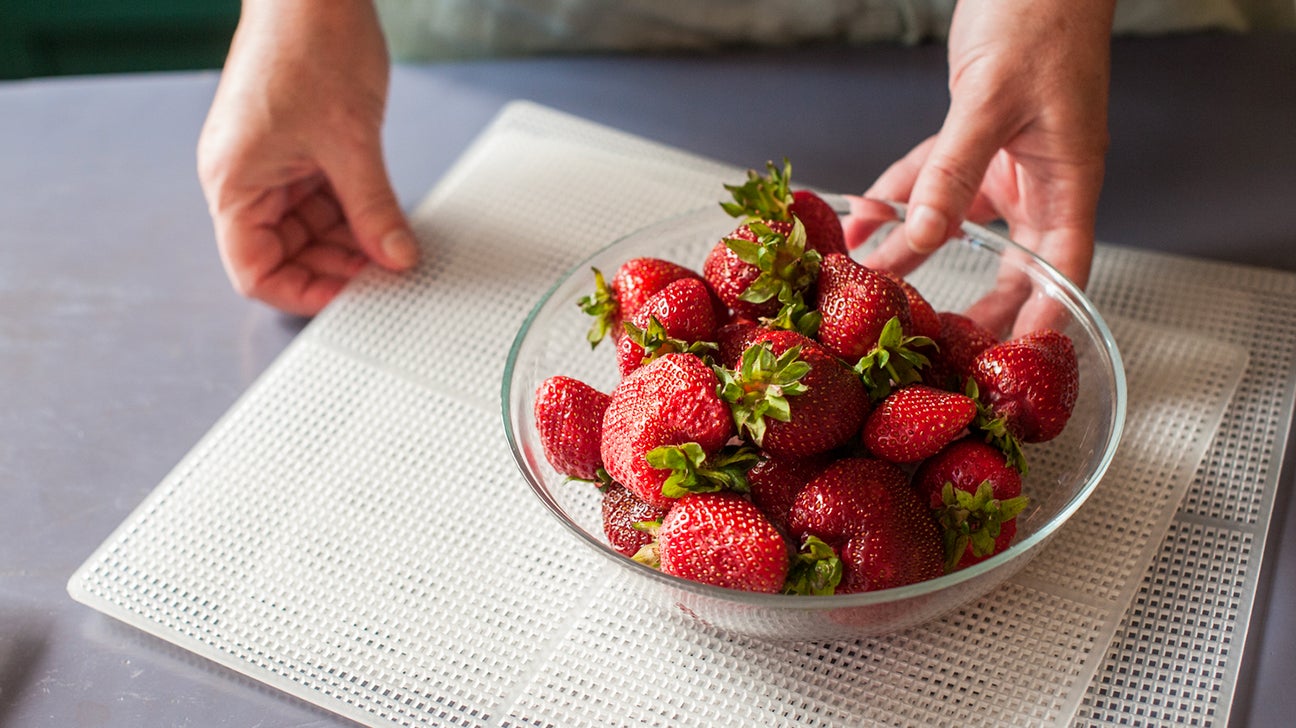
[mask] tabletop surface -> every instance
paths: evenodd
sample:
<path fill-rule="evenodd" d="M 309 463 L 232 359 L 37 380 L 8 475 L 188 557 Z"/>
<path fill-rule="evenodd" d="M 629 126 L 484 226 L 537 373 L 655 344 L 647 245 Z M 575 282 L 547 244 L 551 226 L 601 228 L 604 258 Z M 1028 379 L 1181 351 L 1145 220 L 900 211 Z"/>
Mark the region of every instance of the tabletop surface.
<path fill-rule="evenodd" d="M 223 277 L 194 171 L 194 143 L 217 79 L 213 72 L 19 82 L 0 85 L 0 246 L 7 253 L 0 274 L 0 486 L 8 502 L 0 522 L 0 725 L 328 725 L 346 722 L 72 603 L 65 591 L 68 576 L 150 491 L 292 339 L 303 323 L 236 297 Z M 832 190 L 860 191 L 894 159 L 939 126 L 946 100 L 944 59 L 940 48 L 873 47 L 685 57 L 549 59 L 401 67 L 394 73 L 386 133 L 389 167 L 402 202 L 414 205 L 506 101 L 525 98 L 721 161 L 751 167 L 776 154 L 795 160 L 798 179 Z M 1207 36 L 1115 42 L 1108 175 L 1097 222 L 1100 241 L 1296 271 L 1296 37 Z M 1287 606 L 1296 596 L 1296 500 L 1291 499 L 1293 447 L 1290 442 L 1231 721 L 1238 725 L 1287 725 L 1296 701 L 1288 686 L 1296 668 L 1296 622 Z M 740 91 L 732 80 L 755 73 L 796 113 L 771 122 L 765 96 Z"/>

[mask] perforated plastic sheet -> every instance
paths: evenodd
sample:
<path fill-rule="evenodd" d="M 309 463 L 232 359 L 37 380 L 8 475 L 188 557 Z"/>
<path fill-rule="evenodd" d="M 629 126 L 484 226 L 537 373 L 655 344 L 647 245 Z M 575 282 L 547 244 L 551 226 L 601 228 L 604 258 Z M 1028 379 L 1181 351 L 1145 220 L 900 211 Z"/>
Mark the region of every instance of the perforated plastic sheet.
<path fill-rule="evenodd" d="M 414 216 L 428 262 L 408 277 L 372 271 L 315 321 L 70 580 L 71 594 L 97 609 L 309 701 L 366 723 L 405 725 L 1026 725 L 1163 716 L 1208 722 L 1226 713 L 1272 494 L 1281 442 L 1291 419 L 1292 347 L 1258 353 L 1238 324 L 1296 330 L 1296 315 L 1275 303 L 1296 293 L 1293 277 L 1103 247 L 1090 290 L 1111 324 L 1126 363 L 1131 399 L 1125 439 L 1106 479 L 1083 509 L 1033 563 L 990 596 L 940 621 L 896 635 L 851 642 L 780 644 L 728 636 L 643 605 L 624 576 L 555 526 L 519 480 L 501 432 L 497 395 L 508 344 L 529 308 L 560 274 L 598 246 L 664 216 L 708 203 L 741 172 L 532 105 L 511 106 L 457 164 Z M 491 569 L 474 568 L 482 544 L 493 542 Z"/>

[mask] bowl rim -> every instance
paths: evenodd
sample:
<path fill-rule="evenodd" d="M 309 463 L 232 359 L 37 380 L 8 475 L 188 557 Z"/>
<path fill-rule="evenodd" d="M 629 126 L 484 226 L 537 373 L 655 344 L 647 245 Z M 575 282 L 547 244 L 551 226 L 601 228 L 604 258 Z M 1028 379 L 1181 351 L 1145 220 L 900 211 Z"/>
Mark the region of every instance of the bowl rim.
<path fill-rule="evenodd" d="M 740 602 L 748 606 L 802 611 L 827 610 L 888 604 L 923 597 L 968 582 L 1019 559 L 1032 555 L 1038 545 L 1053 536 L 1090 497 L 1111 465 L 1123 435 L 1128 397 L 1124 367 L 1114 336 L 1096 306 L 1081 289 L 1038 254 L 986 226 L 967 221 L 961 224 L 962 237 L 985 248 L 985 243 L 1021 254 L 1085 313 L 1088 319 L 1079 320 L 1101 344 L 1100 351 L 1111 366 L 1115 388 L 1115 405 L 1109 414 L 1111 434 L 1097 465 L 1077 492 L 1034 533 L 1012 544 L 1009 549 L 970 566 L 922 582 L 875 591 L 815 596 L 749 592 L 697 582 L 667 574 L 625 556 L 564 516 L 564 509 L 531 474 L 513 427 L 510 406 L 517 360 L 530 327 L 554 295 L 574 276 L 587 272 L 593 260 L 627 239 L 717 210 L 714 203 L 662 218 L 619 237 L 582 258 L 554 282 L 528 312 L 510 346 L 501 385 L 501 411 L 506 437 L 516 466 L 534 495 L 543 503 L 551 516 L 593 549 L 636 574 L 669 587 L 728 602 Z M 849 196 L 820 194 L 840 215 L 849 209 Z M 888 206 L 897 214 L 896 222 L 904 221 L 905 203 L 878 198 L 859 197 Z"/>

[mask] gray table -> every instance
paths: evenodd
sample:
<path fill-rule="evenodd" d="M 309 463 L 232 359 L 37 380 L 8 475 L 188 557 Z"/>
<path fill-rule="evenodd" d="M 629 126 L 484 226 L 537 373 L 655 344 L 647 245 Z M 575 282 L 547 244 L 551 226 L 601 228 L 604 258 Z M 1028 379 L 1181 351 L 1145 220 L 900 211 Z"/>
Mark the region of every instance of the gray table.
<path fill-rule="evenodd" d="M 0 85 L 0 524 L 0 724 L 17 726 L 330 725 L 345 722 L 72 603 L 64 591 L 67 578 L 292 339 L 302 323 L 235 297 L 223 276 L 193 169 L 193 147 L 217 78 L 212 72 L 20 82 Z M 863 189 L 890 161 L 940 124 L 945 101 L 945 69 L 941 49 L 876 48 L 627 59 L 598 58 L 495 62 L 396 69 L 386 135 L 392 175 L 404 203 L 415 204 L 506 100 L 526 98 L 704 155 L 747 167 L 786 154 L 803 182 L 845 191 Z M 1296 271 L 1296 37 L 1120 39 L 1115 45 L 1109 173 L 1097 227 L 1103 241 Z M 1296 615 L 1296 499 L 1292 499 L 1294 447 L 1290 444 L 1231 721 L 1235 725 L 1288 726 L 1296 709 Z M 795 114 L 782 122 L 767 113 L 771 95 L 745 93 L 732 81 L 753 73 Z"/>

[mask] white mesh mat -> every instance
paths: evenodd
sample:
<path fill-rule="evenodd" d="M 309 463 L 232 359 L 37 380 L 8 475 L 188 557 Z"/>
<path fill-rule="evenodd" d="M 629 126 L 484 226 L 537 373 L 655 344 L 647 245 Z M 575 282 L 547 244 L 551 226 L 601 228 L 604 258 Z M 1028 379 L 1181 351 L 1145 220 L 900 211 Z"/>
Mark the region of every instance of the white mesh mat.
<path fill-rule="evenodd" d="M 428 262 L 403 278 L 372 270 L 313 322 L 70 580 L 70 593 L 87 605 L 280 689 L 360 722 L 381 725 L 691 726 L 1018 725 L 1168 721 L 1210 725 L 1226 717 L 1293 404 L 1296 276 L 1101 247 L 1090 290 L 1121 344 L 1131 395 L 1126 436 L 1107 476 L 1085 507 L 1028 567 L 989 596 L 935 623 L 887 637 L 828 643 L 773 643 L 727 636 L 642 604 L 611 563 L 586 551 L 528 494 L 503 437 L 498 398 L 507 347 L 529 308 L 564 271 L 598 247 L 638 227 L 709 202 L 742 172 L 529 104 L 514 104 L 481 136 L 414 215 Z M 1278 343 L 1259 346 L 1257 333 L 1272 332 Z"/>

